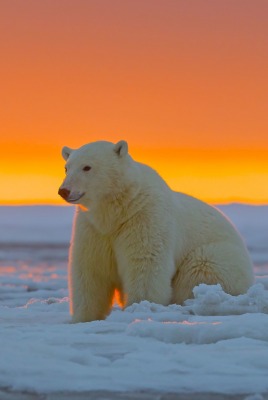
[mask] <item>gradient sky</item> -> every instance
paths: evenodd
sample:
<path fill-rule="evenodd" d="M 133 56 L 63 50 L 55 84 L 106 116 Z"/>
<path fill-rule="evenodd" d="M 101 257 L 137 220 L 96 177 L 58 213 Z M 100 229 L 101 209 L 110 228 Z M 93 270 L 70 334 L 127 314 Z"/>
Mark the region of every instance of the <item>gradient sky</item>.
<path fill-rule="evenodd" d="M 87 142 L 98 140 L 127 140 L 133 157 L 156 168 L 173 189 L 183 191 L 212 202 L 240 201 L 262 203 L 268 200 L 268 0 L 43 0 L 1 0 L 0 5 L 0 49 L 1 53 L 0 72 L 1 81 L 0 112 L 0 181 L 0 204 L 27 203 L 63 203 L 56 193 L 64 174 L 64 163 L 60 156 L 62 146 L 78 147 Z"/>

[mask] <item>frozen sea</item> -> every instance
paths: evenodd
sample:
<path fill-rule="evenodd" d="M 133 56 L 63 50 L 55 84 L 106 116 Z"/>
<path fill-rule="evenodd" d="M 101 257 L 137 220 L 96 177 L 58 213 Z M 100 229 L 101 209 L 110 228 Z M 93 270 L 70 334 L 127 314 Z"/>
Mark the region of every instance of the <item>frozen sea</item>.
<path fill-rule="evenodd" d="M 187 301 L 184 306 L 172 305 L 167 307 L 147 302 L 135 304 L 123 311 L 116 304 L 107 320 L 80 324 L 70 324 L 67 283 L 67 260 L 74 208 L 42 206 L 30 207 L 0 207 L 0 389 L 39 393 L 105 391 L 127 392 L 154 391 L 161 393 L 206 393 L 245 394 L 245 398 L 262 399 L 262 394 L 268 392 L 268 206 L 249 206 L 234 204 L 219 207 L 234 223 L 244 238 L 254 263 L 256 282 L 246 294 L 236 297 L 224 293 L 220 286 L 201 285 L 194 290 L 194 299 Z"/>

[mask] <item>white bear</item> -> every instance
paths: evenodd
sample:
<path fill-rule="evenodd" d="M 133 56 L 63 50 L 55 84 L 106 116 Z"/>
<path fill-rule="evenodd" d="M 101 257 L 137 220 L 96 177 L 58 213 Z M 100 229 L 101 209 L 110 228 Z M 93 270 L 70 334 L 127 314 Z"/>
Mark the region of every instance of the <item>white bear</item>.
<path fill-rule="evenodd" d="M 59 190 L 59 194 L 69 203 L 79 204 L 75 217 L 70 251 L 69 270 L 69 283 L 71 311 L 73 322 L 83 322 L 104 319 L 111 310 L 115 289 L 119 292 L 123 307 L 145 300 L 165 305 L 173 303 L 182 304 L 186 299 L 191 298 L 193 288 L 200 283 L 213 284 L 220 283 L 226 292 L 235 295 L 246 292 L 254 280 L 252 264 L 245 246 L 240 236 L 233 226 L 221 212 L 205 203 L 188 195 L 172 191 L 161 177 L 150 167 L 133 160 L 128 152 L 128 145 L 124 140 L 114 144 L 103 140 L 82 146 L 77 151 L 64 146 L 62 153 L 66 162 L 66 176 Z"/>

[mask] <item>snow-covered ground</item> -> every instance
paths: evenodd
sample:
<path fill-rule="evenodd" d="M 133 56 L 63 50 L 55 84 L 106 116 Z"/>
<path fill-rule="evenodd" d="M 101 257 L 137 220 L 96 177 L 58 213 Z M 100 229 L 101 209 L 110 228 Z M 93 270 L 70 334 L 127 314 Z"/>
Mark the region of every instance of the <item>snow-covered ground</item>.
<path fill-rule="evenodd" d="M 185 306 L 171 305 L 166 307 L 146 302 L 135 304 L 123 311 L 116 305 L 108 318 L 104 321 L 80 324 L 70 324 L 68 305 L 67 274 L 68 243 L 70 239 L 73 207 L 0 207 L 0 388 L 41 392 L 106 390 L 125 391 L 152 390 L 170 392 L 268 393 L 268 207 L 256 207 L 232 205 L 220 207 L 233 221 L 245 239 L 255 265 L 256 283 L 247 293 L 236 298 L 224 293 L 220 286 L 201 285 L 193 291 L 195 298 L 186 302 Z"/>

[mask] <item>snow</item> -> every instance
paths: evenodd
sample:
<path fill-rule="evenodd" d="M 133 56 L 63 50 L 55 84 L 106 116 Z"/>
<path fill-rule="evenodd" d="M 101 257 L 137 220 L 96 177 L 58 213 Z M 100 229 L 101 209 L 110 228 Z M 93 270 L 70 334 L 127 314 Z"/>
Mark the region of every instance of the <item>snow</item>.
<path fill-rule="evenodd" d="M 65 243 L 69 241 L 74 211 L 74 207 L 38 206 L 32 206 L 16 207 L 2 206 L 0 209 L 0 219 L 1 223 L 0 238 L 0 243 L 12 244 L 15 243 L 28 243 L 32 244 L 41 243 Z"/>
<path fill-rule="evenodd" d="M 232 205 L 220 207 L 234 222 L 244 237 L 255 264 L 256 283 L 245 294 L 235 297 L 224 293 L 220 285 L 209 286 L 201 285 L 194 289 L 194 298 L 187 301 L 183 306 L 173 305 L 166 307 L 144 301 L 139 304 L 134 304 L 123 311 L 115 304 L 112 312 L 105 321 L 77 324 L 70 323 L 67 283 L 67 260 L 73 212 L 73 207 L 0 207 L 0 344 L 1 348 L 0 367 L 0 388 L 43 393 L 62 391 L 78 391 L 103 390 L 125 391 L 154 390 L 167 392 L 196 392 L 239 393 L 252 394 L 251 398 L 261 398 L 260 394 L 268 391 L 268 215 L 268 207 L 256 207 Z"/>

